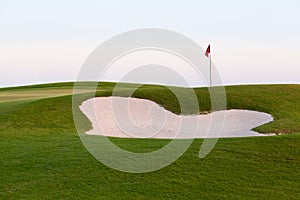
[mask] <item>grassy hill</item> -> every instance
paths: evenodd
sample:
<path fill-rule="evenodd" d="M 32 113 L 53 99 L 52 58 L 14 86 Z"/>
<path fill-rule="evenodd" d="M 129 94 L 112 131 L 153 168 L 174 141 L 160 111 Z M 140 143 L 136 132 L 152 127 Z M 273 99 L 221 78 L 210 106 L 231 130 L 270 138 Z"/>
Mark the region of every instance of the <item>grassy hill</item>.
<path fill-rule="evenodd" d="M 0 199 L 154 199 L 300 199 L 300 193 L 300 99 L 300 85 L 272 85 L 226 86 L 227 104 L 228 108 L 256 110 L 272 114 L 275 121 L 255 129 L 260 132 L 289 133 L 284 135 L 270 137 L 248 138 L 220 139 L 215 147 L 209 155 L 203 159 L 198 159 L 198 152 L 203 140 L 199 139 L 195 140 L 190 148 L 181 158 L 171 165 L 158 171 L 144 174 L 130 174 L 116 171 L 107 167 L 96 160 L 87 151 L 82 144 L 76 132 L 73 121 L 72 110 L 72 91 L 73 83 L 50 84 L 0 89 L 0 194 Z M 175 113 L 180 113 L 179 105 L 173 93 L 163 86 L 144 85 L 134 93 L 135 97 L 153 100 Z M 166 144 L 169 140 L 131 139 L 119 139 L 113 138 L 113 142 L 125 149 L 135 152 L 149 152 L 161 147 Z M 207 88 L 195 88 L 201 111 L 210 111 L 210 100 Z M 107 96 L 111 95 L 114 83 L 104 83 L 99 86 L 97 96 Z M 174 88 L 183 94 L 192 89 L 182 88 Z M 124 84 L 123 96 L 126 96 L 126 87 L 133 87 L 129 84 Z M 188 113 L 197 112 L 191 108 Z"/>

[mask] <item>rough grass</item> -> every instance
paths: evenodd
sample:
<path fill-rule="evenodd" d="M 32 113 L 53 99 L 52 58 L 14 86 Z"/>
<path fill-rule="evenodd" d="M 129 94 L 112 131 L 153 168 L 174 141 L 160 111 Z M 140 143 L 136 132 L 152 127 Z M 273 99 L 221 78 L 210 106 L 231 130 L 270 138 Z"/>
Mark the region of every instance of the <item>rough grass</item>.
<path fill-rule="evenodd" d="M 228 108 L 248 109 L 262 111 L 272 114 L 275 118 L 274 122 L 258 128 L 259 131 L 293 133 L 292 134 L 270 137 L 220 139 L 211 153 L 205 159 L 198 159 L 198 153 L 203 140 L 197 139 L 183 156 L 173 164 L 159 171 L 143 174 L 131 174 L 119 172 L 102 165 L 89 154 L 82 144 L 75 130 L 72 117 L 72 96 L 65 96 L 22 103 L 22 106 L 14 107 L 0 115 L 0 199 L 300 199 L 300 134 L 299 115 L 300 85 L 260 85 L 258 86 L 234 86 L 226 87 Z M 134 96 L 154 100 L 173 112 L 180 112 L 175 96 L 166 88 L 155 86 L 144 86 L 135 92 Z M 166 144 L 169 140 L 127 139 L 117 139 L 112 140 L 121 147 L 134 152 L 145 152 L 152 151 Z M 210 110 L 210 105 L 207 89 L 198 87 L 197 93 L 201 111 Z M 113 84 L 107 83 L 96 95 L 110 96 Z M 54 84 L 57 89 L 61 87 L 71 87 L 71 85 L 59 84 Z M 48 88 L 54 85 L 35 86 L 35 88 Z M 192 108 L 189 112 L 194 112 Z"/>

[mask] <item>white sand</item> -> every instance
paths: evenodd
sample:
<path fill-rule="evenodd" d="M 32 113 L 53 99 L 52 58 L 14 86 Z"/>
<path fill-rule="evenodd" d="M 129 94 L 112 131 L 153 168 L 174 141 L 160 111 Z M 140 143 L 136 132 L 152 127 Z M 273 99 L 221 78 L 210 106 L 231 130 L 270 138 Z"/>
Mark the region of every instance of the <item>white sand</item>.
<path fill-rule="evenodd" d="M 87 116 L 92 123 L 93 129 L 87 132 L 87 134 L 108 136 L 113 137 L 136 138 L 167 138 L 171 139 L 176 138 L 212 138 L 221 137 L 219 138 L 236 137 L 265 136 L 267 134 L 260 134 L 251 130 L 254 128 L 274 120 L 270 114 L 255 111 L 241 110 L 233 110 L 219 111 L 203 115 L 178 115 L 166 110 L 154 102 L 147 100 L 134 98 L 116 97 L 100 97 L 87 100 L 80 107 L 81 111 Z"/>

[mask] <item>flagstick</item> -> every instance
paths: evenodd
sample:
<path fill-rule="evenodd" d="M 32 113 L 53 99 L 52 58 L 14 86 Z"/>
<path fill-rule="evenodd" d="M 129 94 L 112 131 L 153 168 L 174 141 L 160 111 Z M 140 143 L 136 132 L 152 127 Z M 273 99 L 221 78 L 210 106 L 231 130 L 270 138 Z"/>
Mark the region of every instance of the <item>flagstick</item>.
<path fill-rule="evenodd" d="M 211 53 L 210 55 L 210 87 L 212 87 L 212 72 L 211 59 Z"/>

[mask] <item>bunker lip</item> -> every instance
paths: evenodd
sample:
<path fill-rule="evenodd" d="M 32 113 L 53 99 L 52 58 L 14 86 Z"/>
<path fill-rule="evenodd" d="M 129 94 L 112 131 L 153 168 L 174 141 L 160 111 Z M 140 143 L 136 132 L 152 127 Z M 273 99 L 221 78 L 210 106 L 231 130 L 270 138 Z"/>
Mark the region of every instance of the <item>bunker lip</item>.
<path fill-rule="evenodd" d="M 85 133 L 91 135 L 98 135 L 110 137 L 129 138 L 147 138 L 170 139 L 212 138 L 252 137 L 255 136 L 265 136 L 276 135 L 271 133 L 267 134 L 261 134 L 251 130 L 254 128 L 273 121 L 273 117 L 269 114 L 255 111 L 243 110 L 238 110 L 234 109 L 230 110 L 218 111 L 207 114 L 195 115 L 177 115 L 165 109 L 153 101 L 142 99 L 122 97 L 97 97 L 84 101 L 80 106 L 81 110 L 91 122 L 93 128 Z M 178 134 L 178 131 L 181 130 L 183 120 L 185 128 L 189 128 L 189 124 L 193 126 L 195 122 L 199 123 L 197 129 L 189 131 L 185 130 L 184 134 Z M 222 132 L 213 132 L 213 126 L 223 126 Z"/>

